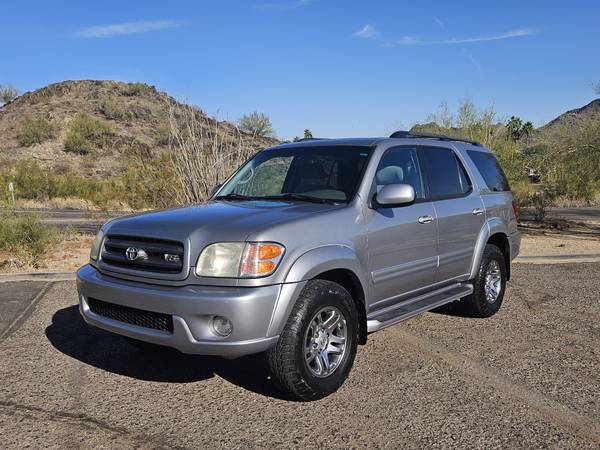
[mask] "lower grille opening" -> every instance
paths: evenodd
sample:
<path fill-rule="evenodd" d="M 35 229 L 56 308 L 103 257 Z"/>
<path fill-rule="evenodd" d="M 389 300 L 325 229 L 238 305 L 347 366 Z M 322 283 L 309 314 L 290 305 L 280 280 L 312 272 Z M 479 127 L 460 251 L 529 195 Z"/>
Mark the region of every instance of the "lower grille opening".
<path fill-rule="evenodd" d="M 92 298 L 88 298 L 87 301 L 89 307 L 92 312 L 98 315 L 114 320 L 137 326 L 173 333 L 173 320 L 171 315 L 138 309 L 106 302 Z"/>

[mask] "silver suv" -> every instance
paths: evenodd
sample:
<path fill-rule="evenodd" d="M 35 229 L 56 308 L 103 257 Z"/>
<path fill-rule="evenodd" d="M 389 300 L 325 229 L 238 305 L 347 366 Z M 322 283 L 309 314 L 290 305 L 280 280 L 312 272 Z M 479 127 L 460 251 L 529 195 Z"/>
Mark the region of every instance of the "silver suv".
<path fill-rule="evenodd" d="M 490 317 L 499 310 L 510 274 L 510 262 L 519 253 L 520 237 L 517 227 L 517 210 L 506 179 L 493 153 L 475 142 L 450 137 L 396 132 L 390 138 L 311 140 L 277 146 L 259 152 L 216 189 L 207 204 L 141 214 L 110 221 L 102 227 L 91 250 L 90 263 L 78 271 L 77 280 L 81 314 L 87 323 L 125 336 L 131 344 L 147 348 L 156 344 L 175 348 L 185 353 L 234 357 L 263 352 L 274 383 L 289 397 L 305 400 L 321 398 L 337 390 L 349 374 L 359 344 L 365 344 L 369 334 L 453 301 L 472 317 Z"/>

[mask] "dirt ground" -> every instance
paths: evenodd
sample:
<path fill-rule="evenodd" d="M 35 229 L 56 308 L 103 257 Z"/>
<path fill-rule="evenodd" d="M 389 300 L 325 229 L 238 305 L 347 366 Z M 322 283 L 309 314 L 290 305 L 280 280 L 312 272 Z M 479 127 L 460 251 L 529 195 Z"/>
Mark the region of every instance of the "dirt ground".
<path fill-rule="evenodd" d="M 304 403 L 283 400 L 271 385 L 258 356 L 233 360 L 185 355 L 170 351 L 148 354 L 129 345 L 122 337 L 85 325 L 78 312 L 74 282 L 44 283 L 42 295 L 15 295 L 24 291 L 16 283 L 0 293 L 0 304 L 34 297 L 34 306 L 10 309 L 27 311 L 8 335 L 0 336 L 0 432 L 3 448 L 115 448 L 163 449 L 170 448 L 246 448 L 533 449 L 598 449 L 600 445 L 600 306 L 598 299 L 600 264 L 537 265 L 516 264 L 500 312 L 490 319 L 475 319 L 440 313 L 428 313 L 370 336 L 367 345 L 360 347 L 350 378 L 337 393 L 320 401 Z"/>

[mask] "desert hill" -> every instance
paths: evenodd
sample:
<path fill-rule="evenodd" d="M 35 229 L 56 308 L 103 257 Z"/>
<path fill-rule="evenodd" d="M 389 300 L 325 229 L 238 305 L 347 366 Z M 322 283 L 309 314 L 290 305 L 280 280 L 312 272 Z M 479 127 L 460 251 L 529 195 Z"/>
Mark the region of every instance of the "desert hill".
<path fill-rule="evenodd" d="M 177 101 L 164 92 L 159 92 L 155 87 L 140 83 L 126 83 L 114 81 L 79 80 L 56 83 L 24 94 L 0 108 L 0 164 L 5 166 L 13 164 L 20 160 L 33 159 L 43 167 L 61 173 L 71 170 L 87 177 L 110 177 L 120 175 L 125 169 L 128 156 L 132 151 L 141 150 L 157 154 L 167 149 L 169 135 L 168 106 L 179 105 Z M 89 148 L 65 143 L 74 141 L 69 134 L 75 123 L 86 129 L 92 128 L 91 134 L 98 128 L 102 140 Z M 275 139 L 245 136 L 245 141 L 258 148 L 277 143 Z M 228 122 L 218 122 L 218 129 L 226 138 L 235 136 L 238 131 L 234 125 Z M 217 122 L 198 109 L 197 114 L 203 127 L 214 129 Z M 42 138 L 28 139 L 28 135 L 39 136 L 41 127 Z"/>

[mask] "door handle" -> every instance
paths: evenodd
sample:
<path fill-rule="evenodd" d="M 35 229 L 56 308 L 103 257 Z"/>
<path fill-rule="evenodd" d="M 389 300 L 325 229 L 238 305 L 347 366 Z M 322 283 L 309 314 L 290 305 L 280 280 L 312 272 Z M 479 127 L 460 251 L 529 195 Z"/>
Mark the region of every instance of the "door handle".
<path fill-rule="evenodd" d="M 472 214 L 475 215 L 479 215 L 483 214 L 484 210 L 483 208 L 476 208 L 472 210 Z"/>
<path fill-rule="evenodd" d="M 421 224 L 425 224 L 430 223 L 433 221 L 433 217 L 429 216 L 422 216 L 418 218 L 418 222 Z"/>

